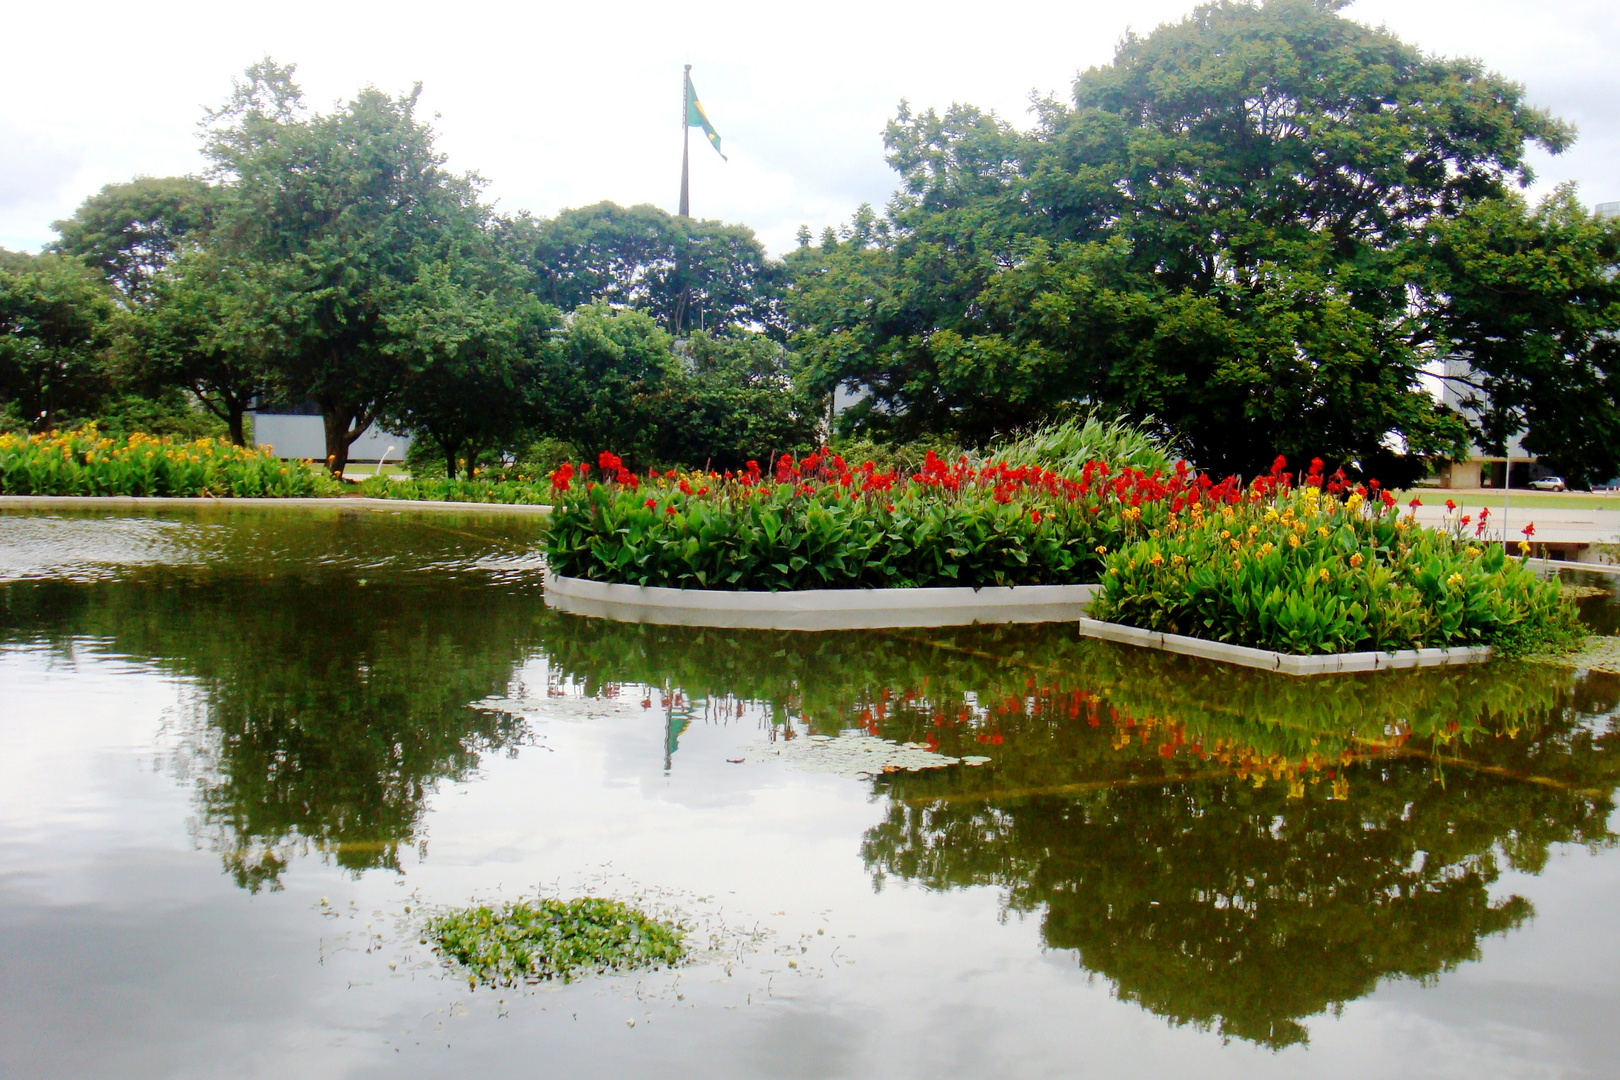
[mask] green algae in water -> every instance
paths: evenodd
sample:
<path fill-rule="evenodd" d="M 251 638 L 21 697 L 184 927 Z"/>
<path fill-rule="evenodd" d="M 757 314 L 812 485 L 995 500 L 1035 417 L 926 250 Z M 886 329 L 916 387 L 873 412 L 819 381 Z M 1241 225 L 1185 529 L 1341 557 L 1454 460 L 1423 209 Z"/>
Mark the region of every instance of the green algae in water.
<path fill-rule="evenodd" d="M 585 897 L 567 901 L 548 899 L 497 906 L 480 905 L 437 915 L 426 927 L 440 954 L 458 962 L 469 970 L 469 980 L 494 986 L 559 979 L 566 983 L 584 974 L 676 965 L 686 954 L 680 927 L 649 916 L 619 901 Z"/>

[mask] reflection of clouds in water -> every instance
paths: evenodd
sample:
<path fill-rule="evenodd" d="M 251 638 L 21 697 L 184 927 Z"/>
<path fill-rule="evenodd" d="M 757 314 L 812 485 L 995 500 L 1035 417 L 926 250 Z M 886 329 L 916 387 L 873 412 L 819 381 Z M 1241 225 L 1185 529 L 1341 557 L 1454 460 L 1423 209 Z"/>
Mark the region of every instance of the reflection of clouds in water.
<path fill-rule="evenodd" d="M 179 521 L 144 518 L 92 519 L 6 515 L 0 516 L 0 580 L 56 579 L 83 582 L 116 578 L 120 567 L 146 565 L 180 565 L 199 561 L 195 543 L 198 526 Z"/>
<path fill-rule="evenodd" d="M 440 581 L 466 574 L 501 584 L 539 583 L 542 565 L 533 536 L 523 523 L 498 516 L 445 523 L 395 512 L 384 514 L 341 507 L 230 506 L 226 501 L 164 511 L 162 518 L 141 513 L 92 511 L 79 515 L 0 514 L 0 581 L 49 579 L 73 582 L 117 580 L 123 567 L 207 567 L 226 575 L 271 574 L 304 576 L 335 573 L 376 580 L 403 575 Z"/>

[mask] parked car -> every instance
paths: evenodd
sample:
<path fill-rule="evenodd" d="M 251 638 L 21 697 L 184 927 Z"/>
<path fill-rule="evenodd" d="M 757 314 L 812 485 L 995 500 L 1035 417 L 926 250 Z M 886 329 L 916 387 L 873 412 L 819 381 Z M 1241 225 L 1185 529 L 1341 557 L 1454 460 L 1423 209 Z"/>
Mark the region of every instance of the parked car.
<path fill-rule="evenodd" d="M 1559 476 L 1547 476 L 1531 481 L 1528 486 L 1532 489 L 1543 491 L 1552 491 L 1561 492 L 1566 490 L 1566 482 Z"/>

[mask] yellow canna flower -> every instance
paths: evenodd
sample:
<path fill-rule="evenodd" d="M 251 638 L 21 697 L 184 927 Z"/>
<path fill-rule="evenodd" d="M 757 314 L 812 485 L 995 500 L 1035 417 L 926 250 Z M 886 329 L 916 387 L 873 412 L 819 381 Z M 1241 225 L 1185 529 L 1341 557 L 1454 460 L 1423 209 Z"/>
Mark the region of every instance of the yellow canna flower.
<path fill-rule="evenodd" d="M 1352 568 L 1360 568 L 1364 560 L 1361 552 L 1357 552 L 1350 555 L 1349 563 Z"/>
<path fill-rule="evenodd" d="M 1297 534 L 1293 534 L 1288 536 L 1288 543 L 1291 548 L 1296 548 L 1301 544 Z"/>

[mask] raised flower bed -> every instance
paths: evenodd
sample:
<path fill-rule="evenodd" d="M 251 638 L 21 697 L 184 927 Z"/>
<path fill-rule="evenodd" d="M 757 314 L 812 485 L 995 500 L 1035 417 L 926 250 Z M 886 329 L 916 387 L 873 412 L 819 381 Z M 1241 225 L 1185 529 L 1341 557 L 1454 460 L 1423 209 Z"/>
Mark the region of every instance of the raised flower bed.
<path fill-rule="evenodd" d="M 1280 457 L 1269 472 L 1212 510 L 1200 504 L 1107 556 L 1099 593 L 1081 630 L 1089 635 L 1297 674 L 1456 663 L 1573 644 L 1582 636 L 1573 608 L 1559 596 L 1559 587 L 1485 537 L 1489 524 L 1450 511 L 1447 529 L 1428 529 L 1415 522 L 1416 499 L 1406 513 L 1375 482 L 1353 486 L 1340 474 L 1325 477 L 1320 459 L 1296 483 Z"/>
<path fill-rule="evenodd" d="M 634 620 L 716 626 L 820 629 L 1079 619 L 1086 634 L 1298 673 L 1466 662 L 1579 638 L 1573 611 L 1551 584 L 1456 517 L 1448 530 L 1424 529 L 1386 493 L 1323 474 L 1320 460 L 1296 483 L 1280 457 L 1270 473 L 1244 487 L 1232 478 L 1215 484 L 1181 462 L 1169 476 L 1087 462 L 1076 478 L 1033 467 L 944 461 L 930 454 L 920 472 L 907 478 L 825 454 L 779 459 L 768 476 L 753 463 L 743 473 L 633 475 L 610 453 L 596 467 L 566 465 L 552 476 L 554 510 L 545 531 L 551 603 L 582 613 Z"/>
<path fill-rule="evenodd" d="M 1093 595 L 1103 553 L 1196 504 L 1216 505 L 1223 497 L 1217 486 L 1183 466 L 1167 477 L 1090 463 L 1074 478 L 1035 467 L 947 462 L 933 455 L 909 478 L 827 454 L 778 458 L 768 475 L 754 463 L 740 473 L 632 475 L 613 454 L 603 454 L 596 468 L 567 465 L 552 475 L 554 511 L 547 525 L 548 597 L 567 610 L 628 619 L 706 625 L 814 629 L 1076 619 Z"/>

